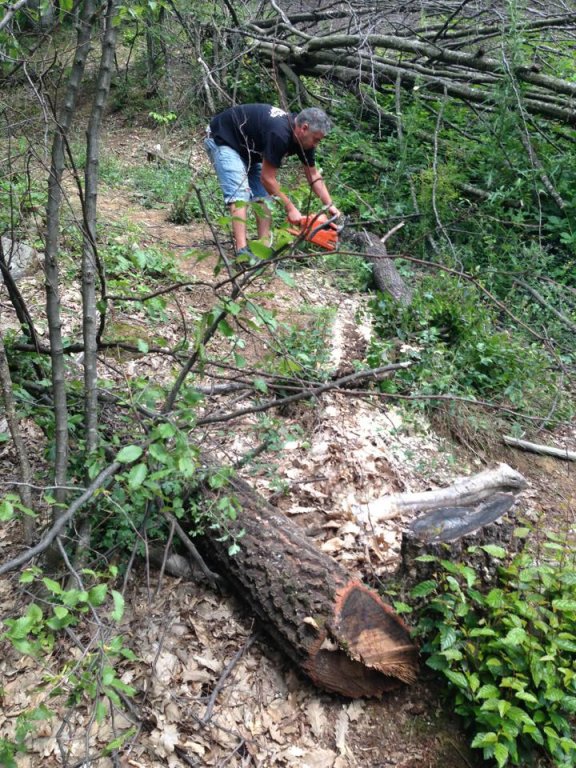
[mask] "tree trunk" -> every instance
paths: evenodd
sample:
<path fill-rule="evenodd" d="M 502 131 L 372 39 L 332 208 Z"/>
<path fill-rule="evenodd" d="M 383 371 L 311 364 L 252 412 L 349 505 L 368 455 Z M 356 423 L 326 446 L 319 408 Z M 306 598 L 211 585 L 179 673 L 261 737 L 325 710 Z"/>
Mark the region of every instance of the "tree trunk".
<path fill-rule="evenodd" d="M 389 294 L 396 301 L 405 306 L 411 305 L 412 297 L 412 290 L 405 282 L 396 268 L 393 258 L 389 257 L 386 249 L 385 240 L 388 236 L 381 240 L 365 231 L 352 234 L 347 238 L 349 242 L 360 248 L 366 258 L 372 265 L 374 282 L 378 290 Z"/>
<path fill-rule="evenodd" d="M 207 556 L 217 564 L 243 598 L 248 602 L 278 644 L 318 687 L 350 697 L 378 696 L 402 682 L 411 683 L 417 676 L 418 651 L 405 624 L 379 596 L 356 579 L 330 558 L 319 551 L 289 519 L 280 514 L 243 481 L 233 480 L 230 487 L 243 508 L 238 520 L 227 527 L 232 539 L 244 532 L 239 539 L 240 551 L 231 557 L 229 550 L 230 540 L 205 539 L 202 546 Z"/>
<path fill-rule="evenodd" d="M 115 0 L 109 0 L 105 17 L 105 26 L 97 88 L 87 131 L 87 154 L 85 174 L 84 233 L 82 259 L 83 333 L 84 347 L 85 425 L 86 449 L 88 454 L 96 451 L 98 444 L 97 369 L 97 337 L 99 324 L 96 297 L 96 272 L 98 267 L 102 281 L 104 277 L 102 266 L 98 264 L 98 256 L 96 246 L 97 197 L 99 166 L 99 139 L 104 109 L 108 97 L 115 49 L 116 29 L 114 22 L 117 4 Z"/>
<path fill-rule="evenodd" d="M 47 219 L 44 269 L 45 273 L 46 303 L 50 344 L 52 384 L 54 398 L 55 436 L 54 480 L 56 505 L 53 513 L 55 517 L 62 513 L 62 504 L 65 500 L 68 463 L 68 417 L 64 355 L 60 306 L 60 285 L 58 255 L 60 235 L 60 215 L 62 195 L 62 179 L 65 165 L 64 158 L 65 143 L 75 110 L 81 81 L 89 51 L 95 7 L 92 0 L 86 0 L 79 25 L 74 61 L 62 111 L 57 122 L 52 148 L 51 164 L 48 185 Z M 48 561 L 53 565 L 60 559 L 59 549 L 55 548 L 48 553 Z"/>
<path fill-rule="evenodd" d="M 31 490 L 32 482 L 32 471 L 22 436 L 15 404 L 11 377 L 1 329 L 0 330 L 0 390 L 9 429 L 14 445 L 20 470 L 21 484 L 18 489 L 19 495 L 23 505 L 32 511 L 33 507 Z M 35 528 L 33 518 L 22 513 L 25 544 L 32 545 L 35 533 Z"/>

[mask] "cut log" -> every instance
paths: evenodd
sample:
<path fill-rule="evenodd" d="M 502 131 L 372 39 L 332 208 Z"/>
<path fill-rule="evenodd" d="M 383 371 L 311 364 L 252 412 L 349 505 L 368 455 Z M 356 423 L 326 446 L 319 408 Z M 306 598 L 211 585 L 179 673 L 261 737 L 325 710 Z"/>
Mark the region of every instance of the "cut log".
<path fill-rule="evenodd" d="M 405 624 L 375 591 L 368 588 L 310 542 L 296 524 L 273 508 L 247 484 L 233 479 L 230 489 L 237 497 L 243 509 L 229 531 L 233 537 L 244 531 L 239 541 L 240 551 L 231 557 L 228 552 L 230 542 L 208 537 L 201 544 L 204 555 L 227 577 L 232 586 L 249 604 L 279 645 L 304 673 L 320 688 L 350 697 L 378 696 L 402 683 L 412 683 L 417 677 L 418 651 Z"/>
<path fill-rule="evenodd" d="M 359 519 L 373 524 L 407 513 L 415 514 L 445 507 L 470 507 L 501 492 L 517 492 L 525 488 L 527 484 L 525 478 L 506 464 L 502 463 L 493 469 L 488 469 L 471 476 L 459 480 L 449 487 L 418 493 L 401 493 L 388 495 L 356 508 L 355 513 Z"/>

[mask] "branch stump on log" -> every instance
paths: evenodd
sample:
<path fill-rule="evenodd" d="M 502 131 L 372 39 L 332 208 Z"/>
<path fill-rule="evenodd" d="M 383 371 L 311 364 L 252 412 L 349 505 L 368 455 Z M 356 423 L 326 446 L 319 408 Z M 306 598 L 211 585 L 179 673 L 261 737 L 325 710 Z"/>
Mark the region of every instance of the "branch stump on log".
<path fill-rule="evenodd" d="M 515 521 L 506 516 L 516 500 L 512 493 L 496 493 L 474 506 L 443 507 L 427 513 L 413 521 L 403 533 L 401 545 L 401 564 L 397 575 L 405 581 L 408 588 L 422 581 L 432 578 L 437 568 L 434 562 L 419 560 L 420 556 L 427 555 L 443 560 L 464 563 L 474 568 L 483 583 L 487 585 L 494 581 L 500 561 L 481 547 L 487 544 L 499 545 L 509 552 L 518 547 L 519 540 L 514 538 Z"/>

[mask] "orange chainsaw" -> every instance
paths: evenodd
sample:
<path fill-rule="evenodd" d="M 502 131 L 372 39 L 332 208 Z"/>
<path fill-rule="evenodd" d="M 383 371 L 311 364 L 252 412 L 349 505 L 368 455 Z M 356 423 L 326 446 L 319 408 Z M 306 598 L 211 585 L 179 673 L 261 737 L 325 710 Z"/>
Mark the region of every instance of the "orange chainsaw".
<path fill-rule="evenodd" d="M 338 247 L 339 241 L 339 235 L 343 228 L 343 224 L 339 226 L 334 222 L 340 217 L 336 216 L 329 218 L 323 213 L 311 215 L 302 217 L 297 227 L 290 228 L 288 232 L 329 251 L 334 251 Z"/>

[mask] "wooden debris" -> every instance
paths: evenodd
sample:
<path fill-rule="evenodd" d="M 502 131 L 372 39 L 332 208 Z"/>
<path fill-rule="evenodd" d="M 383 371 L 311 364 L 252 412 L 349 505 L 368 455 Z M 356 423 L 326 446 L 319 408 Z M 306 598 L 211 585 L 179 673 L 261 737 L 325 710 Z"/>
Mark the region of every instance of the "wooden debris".
<path fill-rule="evenodd" d="M 558 458 L 571 461 L 576 461 L 576 452 L 561 448 L 543 445 L 534 443 L 524 440 L 505 435 L 504 434 L 503 441 L 507 445 L 535 453 L 552 456 Z"/>

